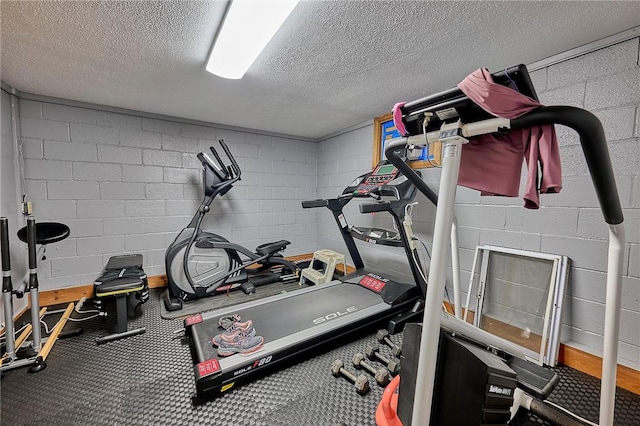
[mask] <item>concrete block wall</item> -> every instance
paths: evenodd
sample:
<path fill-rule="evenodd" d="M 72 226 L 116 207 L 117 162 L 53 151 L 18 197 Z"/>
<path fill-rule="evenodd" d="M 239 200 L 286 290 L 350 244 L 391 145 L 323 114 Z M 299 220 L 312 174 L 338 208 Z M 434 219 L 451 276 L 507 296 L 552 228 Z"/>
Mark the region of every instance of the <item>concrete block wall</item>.
<path fill-rule="evenodd" d="M 562 341 L 597 355 L 601 355 L 604 312 L 608 228 L 603 220 L 577 135 L 574 131 L 562 126 L 556 126 L 560 145 L 563 173 L 563 189 L 561 194 L 542 194 L 540 210 L 524 210 L 522 198 L 481 197 L 478 192 L 458 186 L 456 212 L 459 226 L 461 272 L 463 287 L 468 283 L 475 246 L 486 244 L 565 255 L 573 259 L 566 300 Z M 640 371 L 640 333 L 637 326 L 640 322 L 640 97 L 640 39 L 636 38 L 532 72 L 531 76 L 542 104 L 551 105 L 571 105 L 587 109 L 600 118 L 604 127 L 624 214 L 627 237 L 625 251 L 619 356 L 619 362 Z M 318 191 L 321 196 L 336 194 L 349 183 L 349 179 L 369 169 L 372 147 L 372 125 L 321 142 L 318 154 Z M 403 269 L 408 276 L 407 262 L 397 251 L 385 250 L 380 247 L 365 247 L 362 254 L 370 266 L 394 270 Z M 414 216 L 414 229 L 430 248 L 435 210 L 422 198 Z M 323 212 L 319 218 L 319 245 L 339 250 L 345 250 L 332 217 Z M 422 170 L 425 181 L 438 187 L 438 171 Z M 446 287 L 452 298 L 450 270 Z M 416 92 L 416 98 L 429 94 Z M 390 107 L 397 100 L 389 100 Z"/>
<path fill-rule="evenodd" d="M 281 239 L 292 241 L 284 255 L 311 252 L 317 248 L 315 214 L 301 209 L 300 199 L 316 198 L 317 144 L 303 141 L 179 122 L 22 99 L 20 103 L 21 136 L 27 199 L 33 202 L 35 218 L 39 221 L 60 221 L 71 228 L 71 237 L 47 248 L 47 260 L 39 264 L 38 271 L 42 290 L 90 284 L 100 273 L 111 255 L 126 253 L 143 253 L 145 271 L 150 275 L 165 274 L 164 253 L 179 231 L 188 224 L 202 199 L 201 166 L 195 155 L 213 145 L 221 152 L 217 140 L 221 138 L 226 141 L 242 169 L 242 179 L 225 195 L 214 201 L 202 227 L 253 250 L 258 244 Z"/>

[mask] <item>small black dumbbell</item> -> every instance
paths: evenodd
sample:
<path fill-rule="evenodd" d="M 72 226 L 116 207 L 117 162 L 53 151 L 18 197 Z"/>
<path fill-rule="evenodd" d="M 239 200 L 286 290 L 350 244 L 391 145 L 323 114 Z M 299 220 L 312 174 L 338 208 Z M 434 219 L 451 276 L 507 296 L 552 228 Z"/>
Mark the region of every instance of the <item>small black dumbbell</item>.
<path fill-rule="evenodd" d="M 357 394 L 363 395 L 367 393 L 370 389 L 369 382 L 366 376 L 362 375 L 356 376 L 352 373 L 344 368 L 344 364 L 342 360 L 337 359 L 333 363 L 331 367 L 331 371 L 334 376 L 338 377 L 341 375 L 346 378 L 354 384 L 356 388 Z"/>
<path fill-rule="evenodd" d="M 365 355 L 361 353 L 356 353 L 352 360 L 353 365 L 357 370 L 361 368 L 373 375 L 378 385 L 384 387 L 389 383 L 389 372 L 386 368 L 382 368 L 376 369 L 372 366 L 364 361 L 365 359 Z"/>
<path fill-rule="evenodd" d="M 376 339 L 381 343 L 383 343 L 391 348 L 391 352 L 394 357 L 399 357 L 401 353 L 401 347 L 397 346 L 389 337 L 389 332 L 385 329 L 380 329 L 376 335 Z"/>
<path fill-rule="evenodd" d="M 365 354 L 369 359 L 374 361 L 378 361 L 385 365 L 392 375 L 394 375 L 398 373 L 400 369 L 400 360 L 395 357 L 391 357 L 390 359 L 379 353 L 379 347 L 376 345 L 367 345 Z"/>

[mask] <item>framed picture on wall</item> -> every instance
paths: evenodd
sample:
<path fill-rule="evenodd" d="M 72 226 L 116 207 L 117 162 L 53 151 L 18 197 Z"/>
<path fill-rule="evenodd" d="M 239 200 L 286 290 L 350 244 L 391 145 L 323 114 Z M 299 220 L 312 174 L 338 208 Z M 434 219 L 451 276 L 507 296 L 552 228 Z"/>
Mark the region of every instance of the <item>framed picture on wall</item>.
<path fill-rule="evenodd" d="M 401 136 L 393 122 L 392 114 L 390 113 L 374 118 L 374 135 L 373 146 L 372 167 L 375 167 L 384 156 L 385 142 Z M 425 168 L 436 167 L 440 165 L 441 142 L 435 143 L 431 143 L 428 149 L 430 153 L 427 153 L 427 147 L 423 148 L 421 152 L 416 153 L 412 156 L 416 159 L 410 161 L 411 168 Z"/>

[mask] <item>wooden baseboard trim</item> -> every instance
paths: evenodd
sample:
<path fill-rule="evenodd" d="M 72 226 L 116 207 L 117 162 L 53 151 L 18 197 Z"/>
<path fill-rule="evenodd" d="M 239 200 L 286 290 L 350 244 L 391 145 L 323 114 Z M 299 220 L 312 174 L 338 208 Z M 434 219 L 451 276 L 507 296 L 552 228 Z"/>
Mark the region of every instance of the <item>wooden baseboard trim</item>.
<path fill-rule="evenodd" d="M 42 291 L 39 293 L 40 305 L 43 306 L 49 306 L 79 301 L 83 297 L 88 299 L 93 298 L 93 294 L 94 288 L 93 284 L 79 286 L 59 289 Z M 149 288 L 159 288 L 167 286 L 167 279 L 166 275 L 157 275 L 155 276 L 148 276 L 148 282 Z"/>

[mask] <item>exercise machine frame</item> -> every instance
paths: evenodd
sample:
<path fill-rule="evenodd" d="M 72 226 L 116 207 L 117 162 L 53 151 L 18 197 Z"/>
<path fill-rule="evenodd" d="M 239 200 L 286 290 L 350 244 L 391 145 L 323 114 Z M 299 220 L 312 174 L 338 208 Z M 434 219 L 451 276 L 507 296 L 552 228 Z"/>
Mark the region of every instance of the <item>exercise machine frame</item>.
<path fill-rule="evenodd" d="M 441 322 L 439 310 L 445 283 L 447 235 L 451 229 L 462 145 L 475 136 L 549 124 L 561 124 L 577 131 L 605 221 L 609 226 L 609 242 L 605 309 L 604 340 L 599 418 L 599 425 L 613 425 L 623 265 L 625 237 L 623 215 L 602 125 L 596 116 L 581 108 L 566 106 L 550 106 L 538 108 L 515 119 L 489 118 L 483 117 L 478 121 L 464 123 L 460 120 L 452 123 L 443 122 L 438 129 L 421 134 L 416 130 L 409 130 L 410 136 L 395 139 L 387 144 L 385 151 L 387 158 L 397 167 L 423 192 L 424 181 L 400 159 L 398 152 L 410 146 L 419 147 L 437 141 L 443 143 L 441 179 L 434 231 L 433 252 L 424 315 L 412 424 L 421 426 L 429 424 L 430 420 L 434 388 L 437 353 L 432 349 L 438 345 Z M 438 94 L 406 104 L 400 108 L 403 120 L 419 114 L 427 109 L 435 110 L 440 107 Z"/>
<path fill-rule="evenodd" d="M 201 224 L 204 217 L 210 210 L 210 205 L 217 196 L 226 194 L 241 177 L 241 169 L 224 141 L 220 138 L 219 142 L 231 164 L 227 166 L 213 146 L 209 148 L 215 160 L 206 153 L 201 152 L 196 155 L 203 167 L 202 183 L 204 192 L 204 197 L 191 221 L 178 235 L 165 252 L 165 263 L 169 286 L 165 299 L 165 307 L 170 311 L 181 309 L 183 300 L 191 300 L 225 292 L 240 285 L 248 279 L 247 268 L 253 265 L 259 265 L 255 272 L 262 271 L 276 265 L 281 265 L 296 277 L 300 268 L 294 263 L 287 260 L 280 254 L 290 242 L 285 240 L 262 244 L 253 252 L 238 244 L 230 242 L 221 236 L 201 229 Z M 198 278 L 198 283 L 194 282 L 193 272 L 198 272 L 199 259 L 206 259 L 202 263 L 205 268 Z M 228 265 L 222 265 L 216 260 L 209 260 L 209 267 L 206 263 L 207 256 L 212 259 L 216 256 L 228 260 Z M 187 283 L 178 275 L 181 271 Z M 240 255 L 244 255 L 249 260 L 243 260 Z"/>

